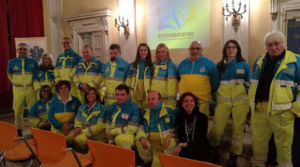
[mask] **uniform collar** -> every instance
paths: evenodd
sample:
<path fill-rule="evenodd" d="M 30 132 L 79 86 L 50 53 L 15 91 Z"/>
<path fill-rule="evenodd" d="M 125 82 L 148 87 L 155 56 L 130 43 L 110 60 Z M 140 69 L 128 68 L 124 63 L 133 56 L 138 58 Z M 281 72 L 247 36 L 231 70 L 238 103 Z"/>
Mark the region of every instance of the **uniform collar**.
<path fill-rule="evenodd" d="M 122 55 L 121 55 L 114 61 L 110 61 L 112 64 L 113 62 L 120 63 L 118 62 L 122 61 Z"/>
<path fill-rule="evenodd" d="M 130 102 L 129 101 L 131 100 L 127 99 L 124 103 L 120 104 L 117 105 L 121 108 L 124 108 L 122 107 L 127 106 Z"/>
<path fill-rule="evenodd" d="M 200 60 L 204 57 L 202 53 L 201 56 L 194 62 L 189 59 L 189 57 L 186 59 L 192 63 L 197 63 L 195 62 L 202 61 Z"/>
<path fill-rule="evenodd" d="M 21 55 L 18 55 L 18 59 L 20 60 L 23 59 L 19 56 Z M 26 61 L 27 58 L 28 60 L 28 55 L 27 55 L 24 57 Z"/>
<path fill-rule="evenodd" d="M 227 63 L 225 58 L 224 62 L 225 64 L 226 65 L 230 65 L 228 66 L 233 65 L 237 62 L 237 59 L 235 58 L 229 63 Z"/>
<path fill-rule="evenodd" d="M 72 97 L 71 92 L 67 101 L 67 102 L 72 101 Z M 59 96 L 61 95 L 58 95 L 58 99 L 62 101 L 61 97 Z"/>
<path fill-rule="evenodd" d="M 66 50 L 63 52 L 66 54 L 72 54 L 76 52 L 71 48 L 72 49 Z"/>

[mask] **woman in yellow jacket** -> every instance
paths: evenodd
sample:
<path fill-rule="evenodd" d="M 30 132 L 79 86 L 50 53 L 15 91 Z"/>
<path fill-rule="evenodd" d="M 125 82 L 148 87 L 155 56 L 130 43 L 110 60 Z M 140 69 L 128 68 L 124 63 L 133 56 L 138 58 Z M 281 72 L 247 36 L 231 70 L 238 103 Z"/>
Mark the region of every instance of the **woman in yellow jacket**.
<path fill-rule="evenodd" d="M 130 64 L 129 74 L 126 80 L 126 84 L 130 89 L 130 96 L 131 100 L 137 104 L 141 110 L 142 111 L 143 111 L 148 108 L 147 101 L 147 93 L 150 89 L 150 85 L 144 82 L 149 83 L 151 80 L 153 73 L 153 68 L 151 54 L 149 46 L 145 43 L 141 43 L 138 48 L 137 51 L 136 58 L 134 62 Z"/>
<path fill-rule="evenodd" d="M 52 59 L 52 55 L 48 53 L 44 53 L 40 61 L 39 72 L 38 77 L 40 85 L 41 86 L 45 85 L 49 85 L 51 89 L 52 94 L 56 95 L 55 87 L 54 74 L 54 67 Z M 40 93 L 38 91 L 38 100 L 39 98 Z"/>
<path fill-rule="evenodd" d="M 166 106 L 171 108 L 174 109 L 176 104 L 176 98 L 178 90 L 177 70 L 177 66 L 175 62 L 171 60 L 169 50 L 166 44 L 162 43 L 161 43 L 157 45 L 156 52 L 155 61 L 153 64 L 154 68 L 154 72 L 152 80 L 150 83 L 150 90 L 153 91 L 157 91 L 161 93 L 163 102 Z"/>
<path fill-rule="evenodd" d="M 222 60 L 217 64 L 221 80 L 220 81 L 220 85 L 217 92 L 217 105 L 215 110 L 214 125 L 212 132 L 211 145 L 214 147 L 213 152 L 213 160 L 216 164 L 219 158 L 218 147 L 226 125 L 228 119 L 231 113 L 232 115 L 233 137 L 232 141 L 232 145 L 230 154 L 230 158 L 227 164 L 228 167 L 237 167 L 237 156 L 242 153 L 242 140 L 244 124 L 246 119 L 247 114 L 249 111 L 249 102 L 247 92 L 248 87 L 252 74 L 249 65 L 242 56 L 241 52 L 241 48 L 237 41 L 233 40 L 228 40 L 223 48 L 223 56 Z"/>

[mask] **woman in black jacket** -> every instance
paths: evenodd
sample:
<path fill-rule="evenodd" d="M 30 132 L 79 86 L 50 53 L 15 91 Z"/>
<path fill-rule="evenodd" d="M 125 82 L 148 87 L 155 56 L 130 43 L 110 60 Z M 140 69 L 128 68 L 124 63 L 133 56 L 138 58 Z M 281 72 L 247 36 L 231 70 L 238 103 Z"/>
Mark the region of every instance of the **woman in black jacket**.
<path fill-rule="evenodd" d="M 179 155 L 179 156 L 191 159 L 203 161 L 207 161 L 210 155 L 210 148 L 209 143 L 207 138 L 208 120 L 207 116 L 204 114 L 199 112 L 199 100 L 193 93 L 188 92 L 183 94 L 180 98 L 179 103 L 179 112 L 176 118 L 176 127 L 179 139 L 179 143 L 175 149 L 172 155 Z"/>

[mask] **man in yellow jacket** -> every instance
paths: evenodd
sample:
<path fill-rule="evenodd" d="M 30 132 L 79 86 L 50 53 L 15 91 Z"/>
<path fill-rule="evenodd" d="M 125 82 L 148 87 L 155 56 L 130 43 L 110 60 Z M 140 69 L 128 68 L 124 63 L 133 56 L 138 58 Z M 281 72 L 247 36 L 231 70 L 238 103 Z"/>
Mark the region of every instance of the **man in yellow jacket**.
<path fill-rule="evenodd" d="M 80 62 L 76 65 L 76 69 L 75 74 L 73 80 L 76 85 L 79 94 L 78 97 L 80 100 L 83 105 L 84 103 L 84 94 L 87 93 L 89 87 L 93 87 L 100 91 L 100 85 L 102 85 L 103 78 L 103 74 L 104 66 L 102 62 L 97 60 L 93 55 L 92 49 L 90 45 L 85 45 L 85 46 L 82 50 L 83 59 L 79 61 Z"/>
<path fill-rule="evenodd" d="M 71 84 L 71 94 L 74 96 L 78 97 L 78 89 L 76 89 L 76 87 L 73 81 L 73 79 L 75 72 L 76 68 L 75 67 L 82 58 L 82 57 L 77 54 L 72 48 L 72 42 L 71 38 L 65 37 L 62 42 L 64 49 L 64 53 L 58 56 L 55 67 L 54 73 L 55 79 L 55 83 L 56 83 L 61 80 L 66 80 L 70 82 Z"/>
<path fill-rule="evenodd" d="M 252 146 L 253 150 L 252 165 L 255 166 L 264 167 L 267 159 L 268 147 L 268 143 L 273 132 L 276 145 L 278 167 L 292 167 L 293 165 L 291 161 L 291 150 L 293 139 L 295 116 L 300 117 L 300 57 L 294 53 L 286 50 L 286 39 L 283 33 L 277 31 L 273 31 L 265 35 L 265 46 L 267 53 L 259 57 L 254 64 L 253 69 L 253 74 L 249 91 L 249 96 L 251 111 L 252 141 L 253 140 Z"/>
<path fill-rule="evenodd" d="M 118 85 L 123 84 L 125 84 L 128 73 L 129 63 L 122 58 L 121 53 L 121 49 L 119 45 L 117 44 L 112 44 L 109 49 L 110 55 L 110 61 L 105 64 L 104 79 L 104 89 L 102 89 L 101 95 L 105 93 L 105 106 L 108 107 L 116 101 L 115 98 L 115 89 Z"/>
<path fill-rule="evenodd" d="M 28 45 L 24 43 L 20 43 L 17 47 L 18 57 L 9 61 L 8 63 L 7 72 L 8 77 L 13 86 L 13 107 L 15 115 L 15 124 L 17 128 L 19 136 L 22 136 L 23 114 L 24 110 L 24 101 L 26 101 L 27 107 L 29 110 L 33 104 L 37 100 L 36 92 L 39 91 L 40 87 L 38 80 L 38 64 L 37 60 L 28 57 Z"/>

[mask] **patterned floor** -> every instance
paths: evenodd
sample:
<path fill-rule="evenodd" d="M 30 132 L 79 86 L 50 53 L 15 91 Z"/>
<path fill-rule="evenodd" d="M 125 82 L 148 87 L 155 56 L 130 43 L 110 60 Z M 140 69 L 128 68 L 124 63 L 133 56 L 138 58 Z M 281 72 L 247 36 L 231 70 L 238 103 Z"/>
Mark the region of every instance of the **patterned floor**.
<path fill-rule="evenodd" d="M 246 124 L 245 129 L 245 131 L 243 139 L 243 152 L 241 156 L 239 156 L 238 161 L 238 166 L 241 167 L 250 167 L 250 159 L 252 154 L 251 145 L 251 129 Z M 221 143 L 220 147 L 221 159 L 221 164 L 219 165 L 226 166 L 227 161 L 229 157 L 229 153 L 231 144 L 232 134 L 232 123 L 230 119 L 227 123 Z M 12 112 L 8 112 L 10 113 L 0 113 L 0 120 L 3 121 L 8 122 L 13 124 L 14 122 L 14 117 Z M 24 135 L 26 139 L 32 139 L 32 136 L 29 129 L 29 123 L 28 118 L 24 118 L 24 126 L 23 135 Z M 28 165 L 30 161 L 25 161 L 21 162 L 7 162 L 6 166 L 9 167 L 19 167 L 28 166 Z M 209 131 L 210 133 L 212 127 L 213 121 L 212 123 L 212 118 L 210 118 L 209 125 Z M 140 167 L 146 166 L 142 163 L 138 163 L 136 164 L 142 166 Z M 36 161 L 35 163 L 34 161 L 33 166 L 33 167 L 38 166 Z"/>

